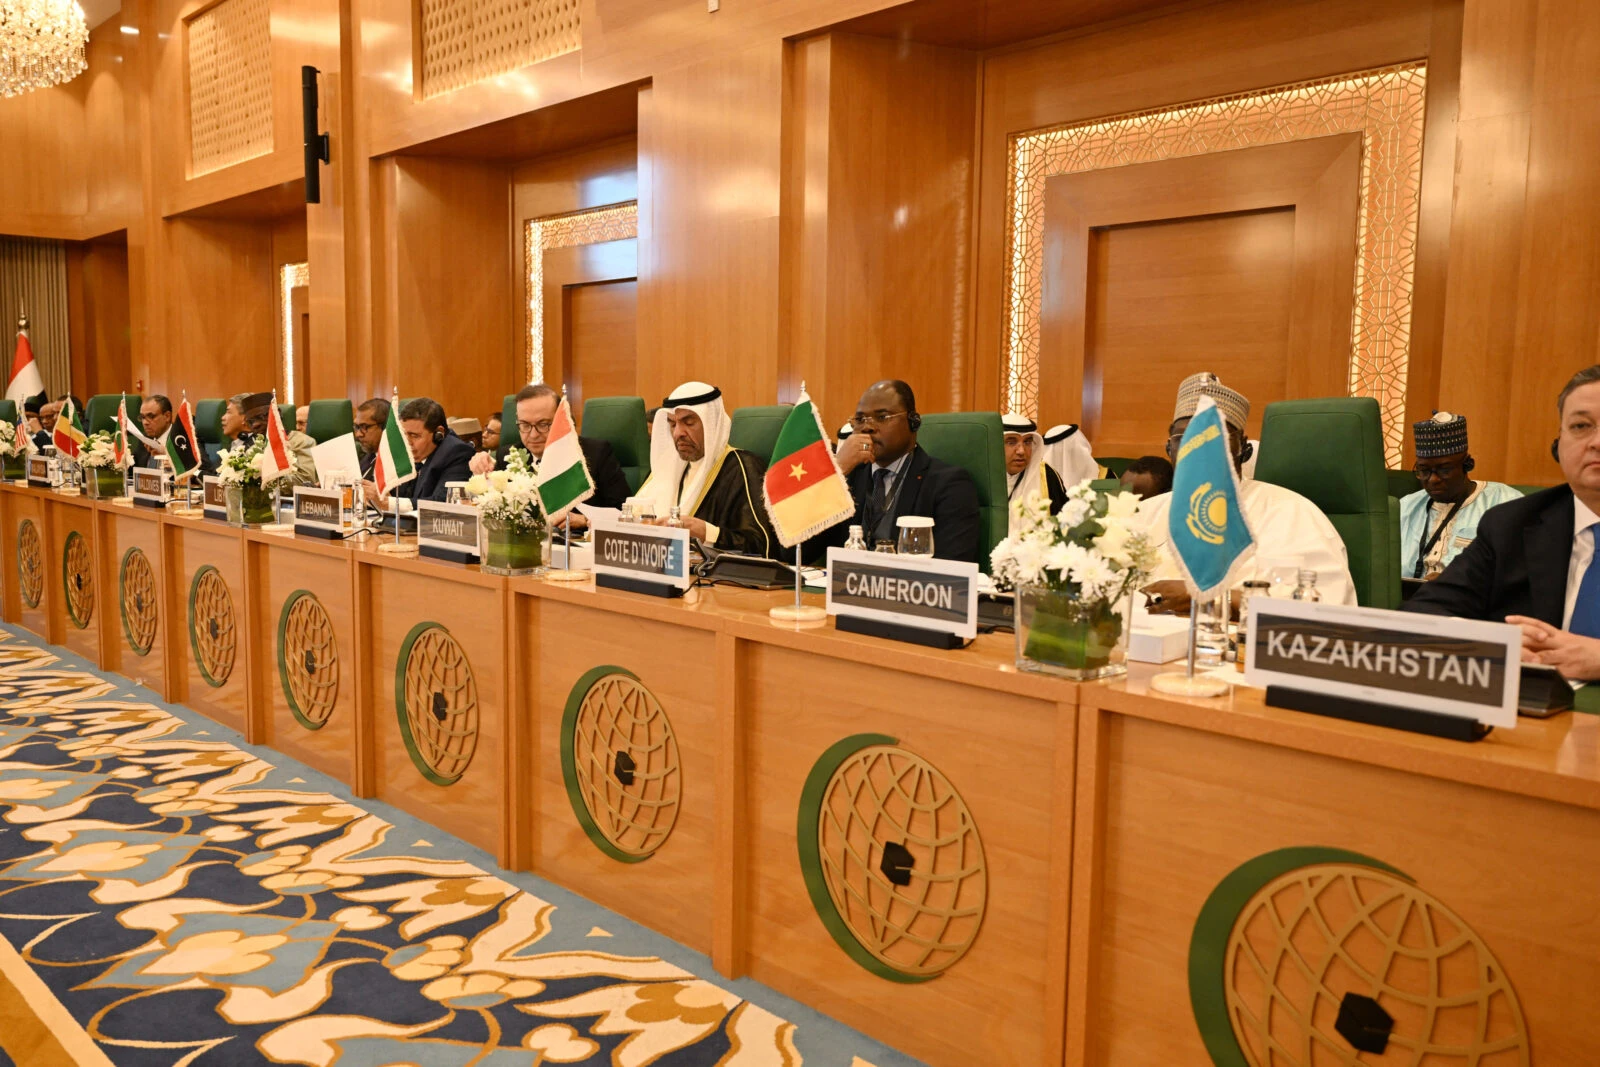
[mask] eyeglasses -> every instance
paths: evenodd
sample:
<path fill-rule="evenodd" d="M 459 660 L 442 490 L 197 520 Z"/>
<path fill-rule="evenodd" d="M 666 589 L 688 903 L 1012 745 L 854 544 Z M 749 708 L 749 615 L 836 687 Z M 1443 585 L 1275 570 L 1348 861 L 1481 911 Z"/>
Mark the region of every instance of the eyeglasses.
<path fill-rule="evenodd" d="M 1427 481 L 1432 477 L 1447 478 L 1460 468 L 1460 462 L 1436 466 L 1427 466 L 1419 465 L 1414 467 L 1412 473 L 1421 481 Z"/>
<path fill-rule="evenodd" d="M 360 432 L 366 432 L 374 430 L 378 428 L 378 424 L 374 422 L 354 422 L 354 430 Z"/>
<path fill-rule="evenodd" d="M 547 434 L 553 425 L 553 419 L 547 419 L 534 423 L 518 419 L 517 424 L 520 433 L 530 433 Z"/>
<path fill-rule="evenodd" d="M 858 413 L 850 421 L 854 429 L 859 430 L 869 426 L 876 427 L 881 427 L 895 418 L 907 415 L 906 411 L 891 412 L 880 411 L 866 414 Z"/>

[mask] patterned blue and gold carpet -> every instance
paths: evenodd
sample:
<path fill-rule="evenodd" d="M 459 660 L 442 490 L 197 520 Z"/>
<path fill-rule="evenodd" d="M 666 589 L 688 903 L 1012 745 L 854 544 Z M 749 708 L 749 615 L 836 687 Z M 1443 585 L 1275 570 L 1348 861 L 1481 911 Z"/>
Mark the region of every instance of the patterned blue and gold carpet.
<path fill-rule="evenodd" d="M 709 959 L 534 877 L 497 872 L 487 855 L 379 803 L 351 803 L 334 782 L 272 751 L 249 749 L 229 730 L 159 699 L 15 628 L 0 627 L 0 1050 L 0 1063 L 81 1062 L 133 1067 L 273 1064 L 531 1067 L 542 1064 L 691 1067 L 811 1064 L 900 1067 L 914 1062 L 753 982 L 709 980 Z"/>

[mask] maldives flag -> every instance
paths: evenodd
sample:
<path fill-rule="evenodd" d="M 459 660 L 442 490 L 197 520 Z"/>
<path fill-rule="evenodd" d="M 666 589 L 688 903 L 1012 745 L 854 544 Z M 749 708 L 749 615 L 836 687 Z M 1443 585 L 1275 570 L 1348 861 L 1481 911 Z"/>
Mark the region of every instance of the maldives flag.
<path fill-rule="evenodd" d="M 34 359 L 24 320 L 17 336 L 17 341 L 5 398 L 15 402 L 20 413 L 27 398 L 45 392 L 45 387 L 37 364 Z"/>
<path fill-rule="evenodd" d="M 124 393 L 120 399 L 113 439 L 114 443 L 114 465 L 120 468 L 126 468 L 134 465 L 134 460 L 128 440 L 127 427 L 126 395 Z"/>
<path fill-rule="evenodd" d="M 70 457 L 75 460 L 79 457 L 80 451 L 87 438 L 83 428 L 79 414 L 70 398 L 63 402 L 63 406 L 57 416 L 52 435 L 52 442 L 59 453 Z"/>
<path fill-rule="evenodd" d="M 266 442 L 261 461 L 261 482 L 265 485 L 292 474 L 293 458 L 274 393 L 269 409 L 266 433 Z"/>
<path fill-rule="evenodd" d="M 569 405 L 563 396 L 554 415 L 537 475 L 536 487 L 546 514 L 556 514 L 592 497 L 594 486 L 579 444 L 579 440 L 573 424 Z"/>
<path fill-rule="evenodd" d="M 766 507 L 780 542 L 788 548 L 856 513 L 856 506 L 824 433 L 820 416 L 802 385 L 800 397 L 780 430 L 763 484 Z"/>
<path fill-rule="evenodd" d="M 192 408 L 185 397 L 181 401 L 167 435 L 165 449 L 176 479 L 181 480 L 200 466 L 196 432 L 194 426 Z"/>

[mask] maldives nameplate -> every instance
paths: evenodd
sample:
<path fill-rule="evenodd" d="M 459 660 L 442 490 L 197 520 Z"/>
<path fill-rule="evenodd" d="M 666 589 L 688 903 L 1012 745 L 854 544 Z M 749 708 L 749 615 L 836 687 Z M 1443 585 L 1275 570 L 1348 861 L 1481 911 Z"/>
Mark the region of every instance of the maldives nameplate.
<path fill-rule="evenodd" d="M 131 497 L 136 504 L 153 507 L 164 507 L 170 498 L 170 482 L 165 471 L 151 468 L 133 468 L 131 472 Z"/>
<path fill-rule="evenodd" d="M 1501 727 L 1516 726 L 1521 632 L 1512 625 L 1394 611 L 1259 597 L 1252 598 L 1247 643 L 1247 683 L 1280 686 L 1403 708 L 1429 711 Z"/>
<path fill-rule="evenodd" d="M 419 501 L 417 507 L 417 528 L 419 553 L 425 556 L 466 563 L 479 563 L 480 551 L 479 509 L 472 505 Z"/>
<path fill-rule="evenodd" d="M 827 609 L 830 614 L 943 632 L 970 639 L 976 636 L 978 597 L 976 590 L 978 567 L 972 563 L 835 548 L 828 551 Z"/>
<path fill-rule="evenodd" d="M 643 524 L 598 521 L 593 525 L 594 568 L 597 579 L 608 576 L 630 582 L 642 582 L 684 590 L 691 583 L 688 566 L 689 546 L 688 529 L 681 527 L 659 527 Z"/>

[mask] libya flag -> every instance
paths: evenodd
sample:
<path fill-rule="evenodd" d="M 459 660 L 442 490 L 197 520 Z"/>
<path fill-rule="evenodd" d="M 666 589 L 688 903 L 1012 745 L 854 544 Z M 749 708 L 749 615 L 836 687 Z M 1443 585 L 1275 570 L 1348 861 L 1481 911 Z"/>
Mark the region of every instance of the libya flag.
<path fill-rule="evenodd" d="M 821 417 L 802 386 L 801 394 L 779 433 L 763 486 L 766 506 L 777 537 L 788 548 L 855 514 L 856 506 L 822 428 Z"/>
<path fill-rule="evenodd" d="M 166 437 L 165 450 L 173 469 L 175 479 L 182 479 L 200 466 L 192 408 L 185 397 L 180 403 Z"/>
<path fill-rule="evenodd" d="M 557 514 L 591 497 L 595 489 L 582 452 L 567 400 L 563 395 L 554 416 L 539 466 L 536 487 L 546 515 Z"/>
<path fill-rule="evenodd" d="M 390 406 L 389 416 L 377 452 L 374 473 L 374 481 L 380 496 L 386 496 L 400 485 L 416 477 L 415 459 L 401 426 L 399 415 L 400 406 L 397 399 Z"/>

